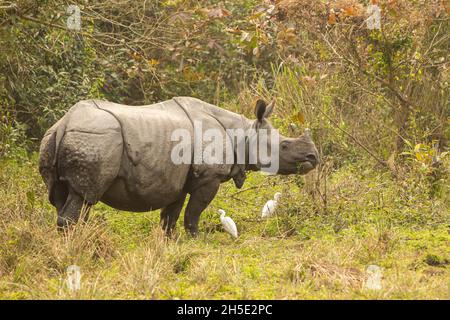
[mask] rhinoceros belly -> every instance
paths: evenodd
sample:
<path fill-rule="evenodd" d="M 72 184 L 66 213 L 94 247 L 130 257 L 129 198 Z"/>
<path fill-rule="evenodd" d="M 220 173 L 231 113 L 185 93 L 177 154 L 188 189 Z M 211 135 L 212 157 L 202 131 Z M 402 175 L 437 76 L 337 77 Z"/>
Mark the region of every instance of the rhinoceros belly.
<path fill-rule="evenodd" d="M 130 182 L 122 178 L 116 178 L 100 200 L 110 206 L 119 210 L 139 212 L 151 211 L 165 207 L 174 202 L 175 202 L 180 195 L 182 191 L 177 188 L 163 187 L 165 188 L 156 188 L 148 192 L 140 192 L 136 190 L 130 190 L 129 183 Z"/>

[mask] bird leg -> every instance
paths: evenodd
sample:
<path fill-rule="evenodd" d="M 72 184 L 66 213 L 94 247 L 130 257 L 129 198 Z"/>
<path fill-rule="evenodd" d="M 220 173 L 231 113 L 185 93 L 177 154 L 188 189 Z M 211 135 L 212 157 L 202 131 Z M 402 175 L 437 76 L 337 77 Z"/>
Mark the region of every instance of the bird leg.
<path fill-rule="evenodd" d="M 204 210 L 208 206 L 215 196 L 219 188 L 220 181 L 214 181 L 203 185 L 198 188 L 191 193 L 189 201 L 185 211 L 184 222 L 185 229 L 193 236 L 198 236 L 198 224 L 200 215 Z"/>

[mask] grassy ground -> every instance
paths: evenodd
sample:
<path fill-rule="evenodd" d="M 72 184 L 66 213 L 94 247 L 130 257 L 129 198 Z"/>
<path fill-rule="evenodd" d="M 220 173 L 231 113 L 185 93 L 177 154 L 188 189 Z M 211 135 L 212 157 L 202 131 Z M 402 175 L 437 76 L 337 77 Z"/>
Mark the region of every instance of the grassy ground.
<path fill-rule="evenodd" d="M 142 214 L 117 211 L 102 204 L 96 206 L 88 224 L 78 226 L 65 236 L 55 230 L 55 210 L 48 203 L 44 185 L 38 173 L 35 156 L 32 160 L 0 161 L 0 299 L 134 298 L 141 299 L 223 299 L 441 299 L 450 299 L 450 246 L 448 200 L 448 189 L 432 195 L 423 180 L 409 175 L 395 182 L 387 172 L 377 171 L 366 165 L 347 164 L 330 172 L 327 181 L 326 208 L 312 188 L 308 178 L 263 176 L 257 173 L 250 174 L 243 191 L 238 192 L 231 183 L 224 184 L 215 200 L 202 216 L 200 238 L 192 239 L 185 234 L 180 220 L 176 239 L 168 240 L 163 237 L 158 226 L 159 214 L 155 212 Z M 265 220 L 259 219 L 260 208 L 277 191 L 284 193 L 277 216 Z M 224 208 L 237 224 L 241 236 L 234 241 L 221 229 L 217 208 Z M 382 290 L 365 290 L 366 269 L 371 263 L 382 267 Z M 69 292 L 65 282 L 67 267 L 73 264 L 80 266 L 82 275 L 82 289 L 76 293 Z"/>

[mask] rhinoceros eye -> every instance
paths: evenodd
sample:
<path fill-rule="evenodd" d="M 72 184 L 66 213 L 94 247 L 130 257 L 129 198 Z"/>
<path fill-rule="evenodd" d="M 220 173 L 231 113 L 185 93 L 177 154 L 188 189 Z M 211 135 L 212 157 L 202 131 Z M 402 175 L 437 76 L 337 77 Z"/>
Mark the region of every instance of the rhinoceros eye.
<path fill-rule="evenodd" d="M 282 143 L 281 141 L 281 146 L 282 150 L 285 150 L 289 147 L 290 143 L 289 141 L 283 141 Z"/>

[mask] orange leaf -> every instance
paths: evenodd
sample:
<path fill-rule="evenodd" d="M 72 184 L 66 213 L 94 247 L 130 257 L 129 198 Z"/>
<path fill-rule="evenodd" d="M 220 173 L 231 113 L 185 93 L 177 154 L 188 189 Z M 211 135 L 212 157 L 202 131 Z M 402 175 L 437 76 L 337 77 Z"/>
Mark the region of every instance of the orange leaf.
<path fill-rule="evenodd" d="M 331 12 L 329 15 L 327 20 L 328 24 L 332 25 L 336 23 L 336 16 L 334 12 Z"/>
<path fill-rule="evenodd" d="M 348 6 L 343 9 L 345 17 L 346 16 L 354 16 L 356 15 L 355 8 L 352 6 Z"/>

